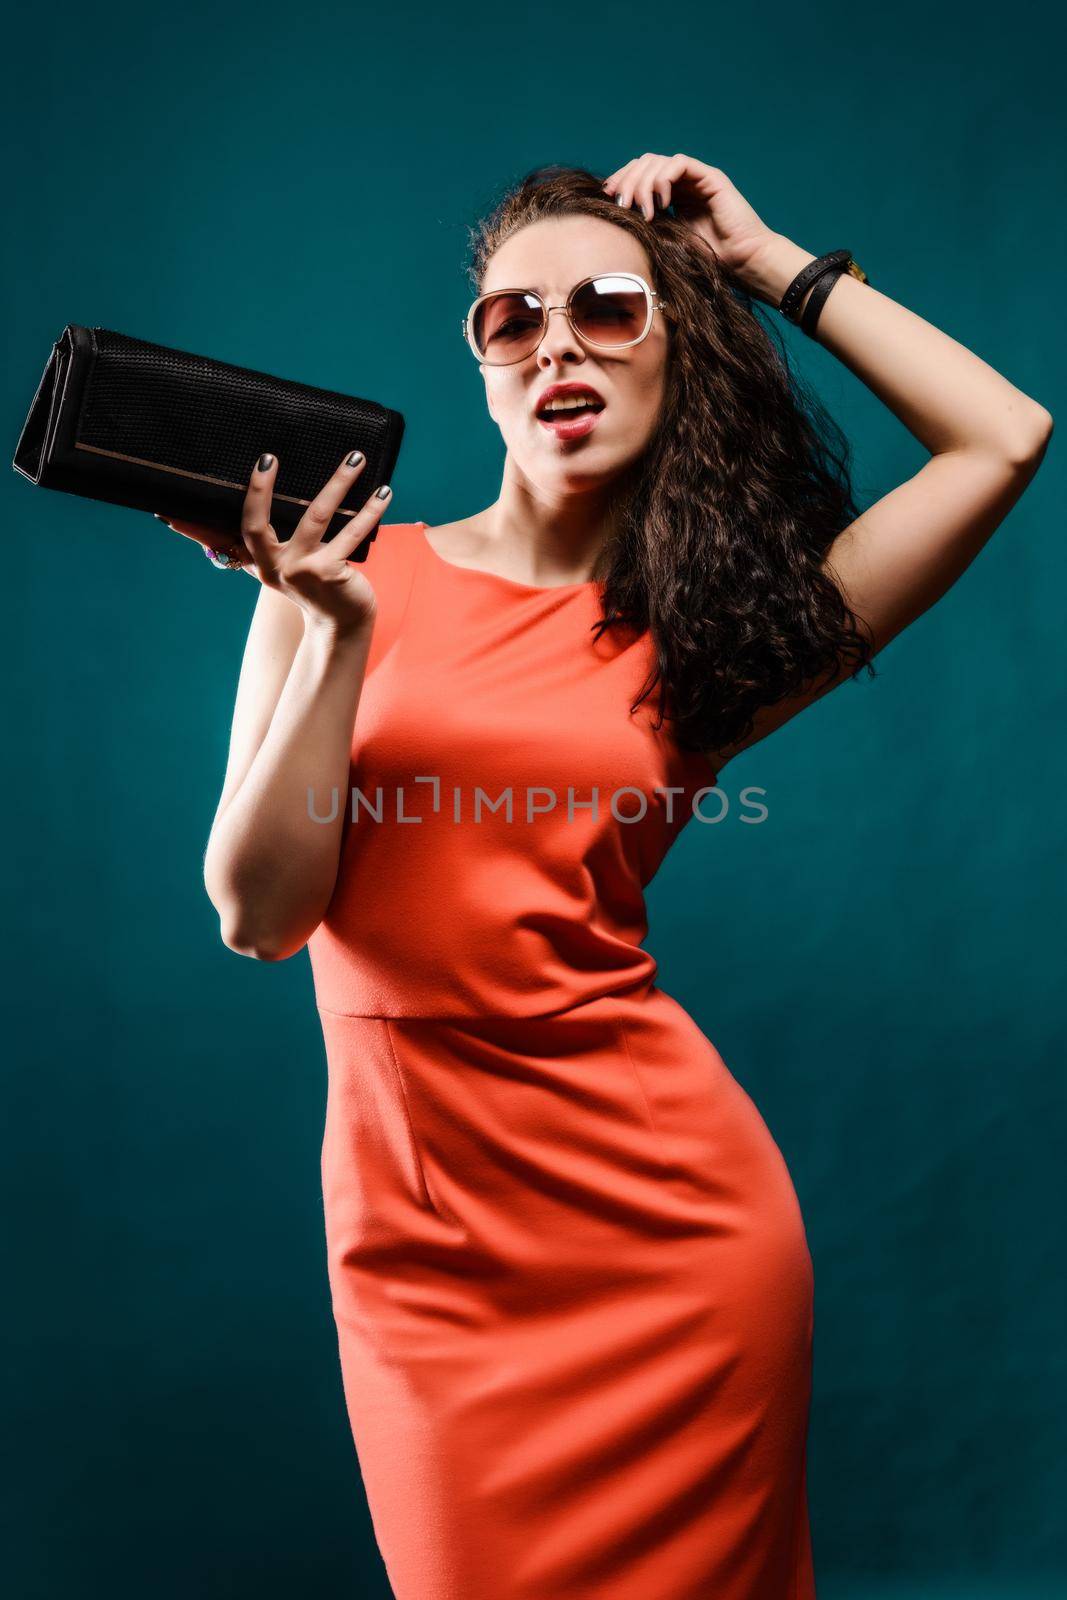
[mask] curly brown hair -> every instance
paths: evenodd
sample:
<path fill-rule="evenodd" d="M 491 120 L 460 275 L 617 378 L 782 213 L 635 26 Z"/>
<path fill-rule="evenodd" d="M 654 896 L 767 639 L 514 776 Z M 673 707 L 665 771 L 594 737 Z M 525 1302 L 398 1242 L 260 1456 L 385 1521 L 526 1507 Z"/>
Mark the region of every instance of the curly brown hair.
<path fill-rule="evenodd" d="M 650 633 L 656 662 L 631 712 L 657 689 L 659 723 L 668 718 L 680 746 L 715 754 L 747 739 L 757 710 L 849 672 L 873 674 L 871 640 L 822 563 L 833 540 L 859 514 L 852 492 L 849 442 L 812 391 L 797 377 L 777 329 L 700 236 L 664 210 L 650 223 L 635 209 L 621 210 L 592 171 L 571 165 L 539 166 L 510 187 L 486 217 L 468 230 L 470 286 L 479 295 L 489 260 L 505 239 L 529 223 L 578 213 L 598 217 L 635 234 L 650 259 L 655 287 L 671 308 L 666 398 L 658 426 L 643 455 L 612 487 L 610 509 L 614 535 L 605 554 L 603 613 L 595 629 L 624 624 Z"/>

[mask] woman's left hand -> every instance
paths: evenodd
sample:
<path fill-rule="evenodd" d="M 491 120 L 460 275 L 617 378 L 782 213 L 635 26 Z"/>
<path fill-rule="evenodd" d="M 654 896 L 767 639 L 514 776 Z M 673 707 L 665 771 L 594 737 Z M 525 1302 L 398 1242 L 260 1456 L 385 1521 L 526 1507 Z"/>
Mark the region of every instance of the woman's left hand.
<path fill-rule="evenodd" d="M 709 244 L 728 270 L 741 275 L 756 254 L 774 235 L 722 171 L 683 154 L 664 156 L 647 153 L 617 169 L 602 185 L 625 208 L 636 202 L 649 222 L 654 218 L 657 200 L 663 208 L 673 203 L 675 216 Z"/>

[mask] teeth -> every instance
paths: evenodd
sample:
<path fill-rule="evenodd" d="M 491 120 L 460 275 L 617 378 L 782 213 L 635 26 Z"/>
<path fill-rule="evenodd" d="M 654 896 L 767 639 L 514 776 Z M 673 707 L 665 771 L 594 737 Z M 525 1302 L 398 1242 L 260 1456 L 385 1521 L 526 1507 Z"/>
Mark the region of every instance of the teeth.
<path fill-rule="evenodd" d="M 556 411 L 564 411 L 577 409 L 581 407 L 591 407 L 600 403 L 589 397 L 572 397 L 560 397 L 549 402 L 542 410 L 549 414 Z"/>

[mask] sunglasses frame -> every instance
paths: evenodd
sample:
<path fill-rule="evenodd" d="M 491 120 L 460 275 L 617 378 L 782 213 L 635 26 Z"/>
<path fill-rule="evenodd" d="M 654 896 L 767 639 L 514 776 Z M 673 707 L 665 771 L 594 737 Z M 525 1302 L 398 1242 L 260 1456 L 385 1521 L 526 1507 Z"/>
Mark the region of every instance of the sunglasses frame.
<path fill-rule="evenodd" d="M 479 365 L 496 367 L 517 364 L 536 352 L 548 331 L 550 314 L 555 310 L 564 310 L 576 339 L 596 351 L 629 349 L 641 342 L 650 331 L 656 310 L 667 314 L 670 308 L 639 273 L 626 272 L 598 272 L 582 280 L 573 287 L 562 305 L 548 306 L 539 291 L 523 288 L 503 288 L 487 292 L 477 297 L 462 320 L 461 331 L 464 339 Z M 621 343 L 600 344 L 584 336 L 575 325 L 571 310 L 572 303 L 578 292 L 591 282 L 608 277 L 626 279 L 639 285 L 645 295 L 647 312 L 645 325 L 638 337 Z M 534 298 L 542 307 L 542 327 L 536 342 L 530 350 L 510 361 L 503 362 L 487 361 L 477 348 L 473 333 L 474 317 L 481 303 L 503 294 L 519 295 Z"/>

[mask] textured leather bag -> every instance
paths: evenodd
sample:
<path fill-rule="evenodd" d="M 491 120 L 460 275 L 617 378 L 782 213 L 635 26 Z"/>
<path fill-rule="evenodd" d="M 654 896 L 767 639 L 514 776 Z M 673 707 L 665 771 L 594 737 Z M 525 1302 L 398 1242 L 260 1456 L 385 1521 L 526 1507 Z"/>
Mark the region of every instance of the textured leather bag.
<path fill-rule="evenodd" d="M 12 467 L 38 486 L 150 512 L 232 534 L 239 532 L 242 505 L 252 471 L 261 453 L 275 453 L 278 461 L 270 520 L 280 539 L 289 538 L 308 505 L 351 450 L 360 448 L 367 459 L 323 535 L 327 540 L 346 527 L 377 487 L 391 480 L 405 427 L 402 414 L 378 403 L 256 371 L 100 328 L 69 324 L 54 345 L 18 441 Z M 377 523 L 349 559 L 363 561 L 377 532 Z"/>

